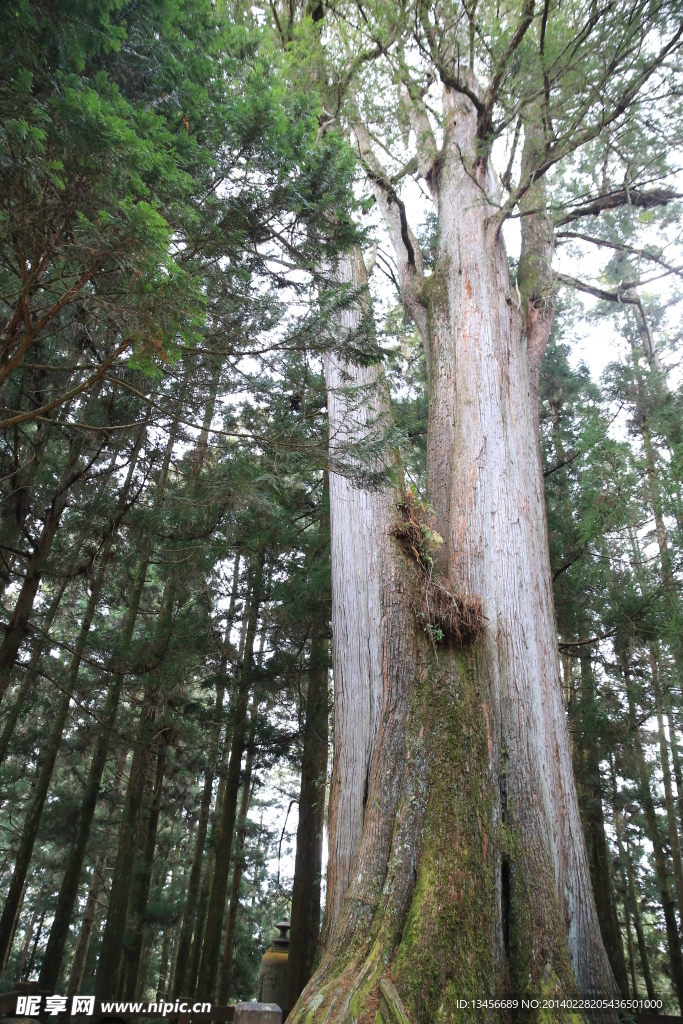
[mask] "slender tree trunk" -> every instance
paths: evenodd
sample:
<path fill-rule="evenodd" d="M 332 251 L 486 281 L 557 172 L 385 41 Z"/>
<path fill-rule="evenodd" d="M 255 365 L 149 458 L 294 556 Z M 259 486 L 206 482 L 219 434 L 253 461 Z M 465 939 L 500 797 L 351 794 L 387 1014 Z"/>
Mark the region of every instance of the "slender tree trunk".
<path fill-rule="evenodd" d="M 631 979 L 631 987 L 632 997 L 637 1000 L 640 998 L 639 994 L 636 971 L 635 960 L 635 954 L 632 935 L 630 915 L 627 905 L 624 911 L 626 928 L 629 964 L 629 968 Z"/>
<path fill-rule="evenodd" d="M 178 961 L 178 943 L 174 938 L 172 941 L 172 949 L 171 962 L 169 976 L 169 990 L 173 990 Z"/>
<path fill-rule="evenodd" d="M 670 742 L 674 768 L 674 775 L 676 783 L 678 814 L 681 826 L 683 829 L 683 770 L 678 742 L 677 730 L 670 690 L 666 692 L 666 698 L 667 716 L 669 727 Z"/>
<path fill-rule="evenodd" d="M 0 738 L 0 765 L 4 762 L 15 727 L 27 698 L 34 684 L 38 671 L 38 667 L 44 649 L 49 637 L 49 633 L 68 581 L 64 579 L 58 587 L 46 612 L 41 625 L 41 634 L 36 638 L 30 661 L 25 671 L 23 680 L 15 695 L 12 705 L 6 712 L 4 724 Z"/>
<path fill-rule="evenodd" d="M 160 962 L 159 975 L 156 992 L 156 1002 L 163 1001 L 166 993 L 169 963 L 169 957 L 172 934 L 172 930 L 171 926 L 167 926 L 164 930 L 164 932 Z"/>
<path fill-rule="evenodd" d="M 146 576 L 150 553 L 146 551 L 138 567 L 138 571 L 129 599 L 118 655 L 119 666 L 115 671 L 101 715 L 102 724 L 98 733 L 94 752 L 91 761 L 76 828 L 76 833 L 66 863 L 54 918 L 41 971 L 41 985 L 47 989 L 53 990 L 59 975 L 70 924 L 80 884 L 81 874 L 100 790 L 102 776 L 108 755 L 110 739 L 115 724 L 124 676 L 123 664 L 131 641 Z"/>
<path fill-rule="evenodd" d="M 109 898 L 109 903 L 96 979 L 95 995 L 99 999 L 108 999 L 118 990 L 118 979 L 125 932 L 127 911 L 135 859 L 135 843 L 148 765 L 149 747 L 159 696 L 158 667 L 153 673 L 145 686 L 122 818 L 119 828 L 117 853 Z M 168 634 L 172 626 L 172 614 L 175 597 L 175 579 L 172 572 L 165 585 L 152 648 L 152 663 L 160 663 Z"/>
<path fill-rule="evenodd" d="M 82 869 L 100 790 L 101 780 L 108 754 L 110 738 L 115 724 L 130 644 L 136 621 L 152 548 L 150 539 L 142 543 L 140 560 L 121 631 L 121 640 L 112 666 L 114 677 L 108 691 L 101 717 L 101 724 L 89 770 L 76 828 L 76 833 L 67 858 L 54 917 L 41 969 L 40 983 L 45 989 L 53 991 L 59 977 L 70 924 L 81 878 Z M 125 487 L 130 488 L 137 456 L 144 438 L 144 431 L 138 436 Z M 170 456 L 170 445 L 162 469 L 160 491 L 165 488 Z"/>
<path fill-rule="evenodd" d="M 24 972 L 24 980 L 29 980 L 32 973 L 38 946 L 42 933 L 46 911 L 43 909 L 40 916 L 37 930 L 30 958 Z"/>
<path fill-rule="evenodd" d="M 151 732 L 156 714 L 159 684 L 157 678 L 161 668 L 157 667 L 150 682 L 145 688 L 122 822 L 119 831 L 119 840 L 106 921 L 96 979 L 95 994 L 99 999 L 108 998 L 117 988 L 125 932 L 127 909 L 135 857 L 135 840 L 142 797 Z M 172 625 L 172 611 L 175 595 L 176 578 L 172 570 L 166 582 L 152 650 L 152 662 L 160 666 Z M 168 439 L 161 477 L 162 483 L 155 506 L 161 501 L 166 484 L 168 469 L 177 431 L 177 420 L 175 420 Z M 179 402 L 181 408 L 186 394 L 190 370 L 188 365 Z"/>
<path fill-rule="evenodd" d="M 630 856 L 627 851 L 627 870 L 630 900 L 633 911 L 637 940 L 646 989 L 650 1001 L 656 1000 L 656 996 L 650 969 L 649 961 L 642 923 L 642 918 L 639 905 L 630 862 Z"/>
<path fill-rule="evenodd" d="M 683 913 L 683 864 L 681 860 L 681 851 L 676 811 L 672 786 L 671 771 L 669 759 L 669 745 L 667 741 L 664 723 L 664 715 L 659 670 L 659 660 L 655 651 L 650 647 L 649 651 L 652 687 L 654 696 L 658 726 L 660 757 L 664 786 L 670 847 L 677 901 L 679 910 L 679 919 Z"/>
<path fill-rule="evenodd" d="M 629 666 L 626 656 L 622 654 L 622 658 L 628 703 L 631 732 L 633 740 L 640 802 L 644 811 L 648 837 L 653 845 L 653 856 L 662 907 L 664 914 L 673 986 L 680 1006 L 683 1012 L 683 960 L 673 898 L 671 892 L 663 843 L 650 786 L 650 775 L 643 751 Z"/>
<path fill-rule="evenodd" d="M 288 961 L 288 1008 L 293 1006 L 312 973 L 320 925 L 320 887 L 322 867 L 322 849 L 328 750 L 328 641 L 324 638 L 316 638 L 312 643 L 309 668 L 299 804 L 299 814 L 291 915 L 290 946 Z"/>
<path fill-rule="evenodd" d="M 8 494 L 2 501 L 2 513 L 0 517 L 0 533 L 6 544 L 15 546 L 20 538 L 30 510 L 30 496 L 33 483 L 40 468 L 51 430 L 48 416 L 45 421 L 41 421 L 37 426 L 36 432 L 30 444 L 30 456 L 22 466 L 19 460 L 19 431 L 15 428 L 14 441 L 15 445 L 16 467 L 14 472 L 7 481 Z M 0 596 L 5 591 L 11 577 L 14 559 L 10 553 L 3 553 L 3 565 L 0 571 Z"/>
<path fill-rule="evenodd" d="M 230 637 L 235 615 L 239 580 L 240 556 L 236 556 L 233 577 L 232 589 L 217 683 L 216 700 L 216 724 L 212 743 L 210 744 L 209 765 L 205 777 L 192 862 L 182 923 L 178 945 L 178 961 L 173 992 L 174 999 L 186 994 L 185 990 L 190 974 L 192 935 L 197 912 L 201 878 L 201 874 L 214 781 L 214 764 L 220 736 L 220 715 L 222 710 L 226 683 L 227 662 L 231 644 Z"/>
<path fill-rule="evenodd" d="M 95 994 L 98 999 L 114 998 L 119 992 L 119 974 L 125 931 L 128 903 L 134 863 L 138 818 L 143 799 L 144 785 L 148 767 L 148 748 L 140 742 L 143 727 L 142 715 L 146 716 L 150 710 L 150 700 L 143 700 L 143 707 L 131 765 L 122 818 L 118 834 L 119 839 L 96 977 Z M 148 732 L 145 724 L 144 733 Z"/>
<path fill-rule="evenodd" d="M 254 571 L 245 647 L 240 684 L 237 692 L 230 755 L 216 853 L 215 867 L 212 881 L 196 992 L 201 999 L 211 1000 L 215 991 L 220 955 L 220 944 L 236 815 L 242 757 L 244 752 L 249 694 L 250 694 L 254 643 L 261 599 L 263 558 L 260 554 Z"/>
<path fill-rule="evenodd" d="M 196 921 L 190 957 L 189 970 L 187 980 L 187 988 L 185 993 L 180 992 L 180 988 L 177 984 L 172 990 L 180 995 L 187 994 L 194 996 L 196 991 L 208 910 L 209 898 L 216 860 L 216 848 L 220 826 L 220 820 L 226 784 L 225 778 L 221 777 L 217 788 L 215 809 L 212 821 L 211 833 L 208 844 L 208 852 L 200 889 L 197 908 Z"/>
<path fill-rule="evenodd" d="M 28 925 L 20 956 L 18 968 L 15 973 L 15 982 L 23 980 L 27 962 L 29 949 L 33 938 L 34 931 L 40 915 L 45 888 L 44 882 L 40 890 L 34 906 L 32 916 Z"/>
<path fill-rule="evenodd" d="M 253 703 L 244 774 L 242 781 L 242 791 L 237 826 L 235 855 L 233 859 L 233 870 L 230 899 L 226 924 L 223 952 L 220 967 L 217 1002 L 222 1005 L 227 1003 L 231 983 L 234 943 L 242 877 L 245 865 L 244 850 L 247 816 L 252 792 L 251 787 L 257 714 L 257 703 L 256 698 Z"/>
<path fill-rule="evenodd" d="M 650 502 L 655 522 L 655 532 L 659 550 L 662 581 L 665 596 L 669 604 L 672 618 L 680 618 L 680 601 L 679 592 L 673 572 L 672 560 L 666 528 L 659 476 L 649 423 L 649 403 L 644 381 L 639 370 L 636 357 L 637 403 L 637 420 L 644 446 Z M 671 708 L 670 695 L 668 701 L 670 733 L 681 825 L 683 828 L 683 775 Z M 683 690 L 683 647 L 680 636 L 675 636 L 671 645 L 679 688 Z M 653 353 L 649 353 L 650 361 L 650 377 L 658 388 L 661 380 L 661 371 L 655 354 L 653 366 Z M 683 913 L 678 877 L 676 877 L 678 903 Z M 635 536 L 632 540 L 639 562 L 641 557 Z M 680 843 L 679 848 L 679 875 L 680 871 Z M 670 789 L 670 770 L 668 772 Z M 667 802 L 667 814 L 670 807 Z"/>
<path fill-rule="evenodd" d="M 633 916 L 639 950 L 648 999 L 654 1000 L 655 996 L 643 931 L 641 915 L 634 883 L 628 846 L 624 847 L 623 839 L 622 816 L 617 803 L 617 783 L 613 760 L 610 759 L 612 790 L 612 803 L 614 810 L 614 821 L 617 845 L 622 874 L 622 883 L 624 891 L 624 902 L 626 914 L 630 910 Z M 636 990 L 634 985 L 634 998 Z"/>
<path fill-rule="evenodd" d="M 3 698 L 10 681 L 10 675 L 25 637 L 35 598 L 57 529 L 68 498 L 68 487 L 64 484 L 54 497 L 28 564 L 21 589 L 0 648 L 0 701 Z"/>
<path fill-rule="evenodd" d="M 179 963 L 175 978 L 175 988 L 172 993 L 174 999 L 187 994 L 186 989 L 190 972 L 191 948 L 193 932 L 198 908 L 201 874 L 210 808 L 213 792 L 213 783 L 214 775 L 212 766 L 206 773 L 205 777 L 190 875 L 183 919 L 178 943 Z"/>
<path fill-rule="evenodd" d="M 9 954 L 14 921 L 20 905 L 20 900 L 31 859 L 45 800 L 47 796 L 69 711 L 70 702 L 76 685 L 81 660 L 106 573 L 113 540 L 111 535 L 103 553 L 102 562 L 92 589 L 76 642 L 69 669 L 48 742 L 43 755 L 39 778 L 27 809 L 22 837 L 16 857 L 14 872 L 0 922 L 0 967 L 3 971 Z"/>
<path fill-rule="evenodd" d="M 146 996 L 148 985 L 148 981 L 151 958 L 157 930 L 155 926 L 151 924 L 146 924 L 143 931 L 135 992 L 133 996 L 134 1000 L 142 1000 Z"/>
<path fill-rule="evenodd" d="M 203 421 L 195 455 L 195 471 L 198 475 L 204 465 L 208 448 L 208 442 L 209 432 L 213 418 L 218 389 L 223 366 L 223 360 L 216 359 L 212 367 L 207 400 L 205 406 Z"/>
<path fill-rule="evenodd" d="M 582 812 L 593 891 L 604 945 L 621 994 L 628 999 L 628 983 L 621 931 L 619 925 L 614 888 L 610 866 L 610 855 L 605 834 L 602 782 L 600 772 L 600 753 L 597 746 L 595 714 L 595 699 L 593 671 L 589 658 L 580 658 L 581 674 L 581 685 L 579 707 L 573 716 L 579 733 L 575 747 L 576 778 Z"/>
<path fill-rule="evenodd" d="M 0 702 L 2 701 L 10 681 L 11 674 L 21 646 L 25 639 L 34 602 L 61 518 L 67 504 L 72 486 L 80 479 L 87 470 L 78 471 L 76 467 L 81 451 L 82 443 L 81 439 L 72 441 L 67 467 L 63 473 L 44 518 L 40 535 L 35 543 L 15 606 L 0 647 Z"/>
<path fill-rule="evenodd" d="M 178 944 L 179 963 L 175 978 L 175 988 L 172 993 L 174 999 L 185 995 L 190 971 L 192 937 L 198 908 L 201 874 L 210 808 L 213 791 L 213 766 L 206 773 L 205 777 L 190 875 L 186 901 Z"/>
<path fill-rule="evenodd" d="M 335 733 L 331 832 L 357 806 L 357 827 L 330 836 L 331 906 L 324 958 L 293 1011 L 293 1021 L 336 1023 L 361 1013 L 370 998 L 379 998 L 384 1019 L 388 991 L 395 991 L 409 1018 L 420 1023 L 457 1013 L 456 999 L 483 992 L 521 996 L 546 992 L 610 995 L 616 988 L 601 936 L 579 814 L 561 686 L 538 435 L 536 370 L 550 325 L 537 315 L 535 288 L 527 284 L 525 309 L 518 303 L 493 203 L 497 186 L 478 150 L 477 113 L 470 98 L 443 88 L 444 145 L 426 177 L 438 210 L 437 260 L 431 277 L 424 278 L 420 257 L 361 126 L 353 125 L 394 250 L 404 303 L 423 337 L 429 384 L 427 479 L 434 529 L 444 540 L 430 577 L 390 536 L 398 518 L 395 495 L 384 517 L 365 516 L 361 530 L 338 549 L 340 524 L 350 523 L 350 510 L 337 519 L 331 478 Z M 340 635 L 337 602 L 350 608 L 368 565 L 358 566 L 359 539 L 378 530 L 371 562 L 384 560 L 376 576 L 379 593 L 371 642 L 379 652 L 377 679 L 367 671 L 354 722 L 337 718 L 338 703 L 347 701 L 350 667 L 366 639 L 361 629 L 340 662 L 340 651 L 351 632 Z M 482 609 L 482 635 L 476 645 L 433 647 L 418 613 L 437 583 L 449 609 Z M 338 913 L 343 852 L 351 877 Z M 330 437 L 341 426 L 329 402 Z M 361 768 L 360 786 L 344 768 L 348 764 Z M 364 760 L 369 722 L 373 756 Z M 448 957 L 441 954 L 442 935 L 448 935 Z"/>
<path fill-rule="evenodd" d="M 129 945 L 122 965 L 124 976 L 122 999 L 134 1000 L 136 996 L 146 921 L 147 906 L 150 888 L 162 794 L 163 780 L 167 750 L 167 746 L 164 742 L 158 749 L 151 804 L 146 825 L 141 861 L 131 893 L 131 932 Z"/>
<path fill-rule="evenodd" d="M 92 933 L 99 906 L 99 897 L 103 883 L 103 876 L 106 865 L 106 853 L 102 852 L 98 855 L 94 866 L 74 956 L 72 961 L 66 995 L 70 998 L 79 994 Z"/>

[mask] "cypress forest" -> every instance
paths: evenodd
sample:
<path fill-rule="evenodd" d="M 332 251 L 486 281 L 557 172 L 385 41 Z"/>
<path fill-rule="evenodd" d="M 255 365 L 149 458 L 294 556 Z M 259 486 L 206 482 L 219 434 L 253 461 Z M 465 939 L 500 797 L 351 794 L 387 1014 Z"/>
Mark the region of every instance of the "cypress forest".
<path fill-rule="evenodd" d="M 683 5 L 668 0 L 4 0 L 0 56 L 0 989 L 133 1001 L 193 998 L 222 1007 L 258 998 L 261 961 L 280 919 L 291 922 L 282 1017 L 294 1024 L 364 1024 L 589 1019 L 590 1000 L 603 1000 L 600 1021 L 631 1021 L 637 1007 L 683 1016 L 683 166 Z"/>

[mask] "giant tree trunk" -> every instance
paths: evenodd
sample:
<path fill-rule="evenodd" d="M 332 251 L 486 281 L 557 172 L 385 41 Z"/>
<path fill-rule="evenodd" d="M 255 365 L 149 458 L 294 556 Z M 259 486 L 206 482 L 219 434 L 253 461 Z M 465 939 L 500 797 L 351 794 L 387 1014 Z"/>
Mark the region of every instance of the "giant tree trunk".
<path fill-rule="evenodd" d="M 470 100 L 444 89 L 445 146 L 426 179 L 432 183 L 439 220 L 436 268 L 426 280 L 390 186 L 372 167 L 368 141 L 358 132 L 360 148 L 375 177 L 375 193 L 393 242 L 406 306 L 421 330 L 427 356 L 429 385 L 428 496 L 443 543 L 431 576 L 390 536 L 399 516 L 390 493 L 354 491 L 351 483 L 331 477 L 335 733 L 326 953 L 293 1012 L 293 1020 L 336 1022 L 355 1018 L 382 998 L 384 1021 L 402 1004 L 411 1022 L 462 1018 L 457 999 L 532 994 L 613 994 L 615 986 L 599 930 L 577 802 L 560 680 L 537 425 L 536 386 L 527 356 L 527 328 L 534 324 L 535 305 L 522 310 L 510 282 L 506 252 L 486 195 L 494 183 L 476 153 L 476 113 Z M 435 644 L 441 630 L 478 601 L 483 609 L 483 632 L 476 644 L 432 646 L 422 626 L 424 612 Z M 369 627 L 342 628 L 365 579 Z M 354 692 L 348 679 L 366 651 L 377 658 Z M 430 613 L 430 587 L 452 616 Z M 342 424 L 332 397 L 329 407 L 331 437 Z M 542 349 L 549 325 L 541 324 L 533 339 Z M 334 498 L 343 488 L 349 493 L 344 506 Z M 354 521 L 355 504 L 367 505 Z M 361 565 L 362 544 L 371 552 Z"/>

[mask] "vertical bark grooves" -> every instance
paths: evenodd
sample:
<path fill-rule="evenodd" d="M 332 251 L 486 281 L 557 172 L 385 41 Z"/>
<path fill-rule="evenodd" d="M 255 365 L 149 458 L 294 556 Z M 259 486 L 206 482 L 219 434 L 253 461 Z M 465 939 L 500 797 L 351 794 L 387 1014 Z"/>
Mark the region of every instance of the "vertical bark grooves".
<path fill-rule="evenodd" d="M 322 845 L 328 749 L 328 643 L 326 638 L 314 638 L 311 646 L 303 746 L 295 866 L 292 896 L 290 943 L 288 962 L 288 1008 L 293 1006 L 311 974 L 318 940 L 320 912 L 320 878 L 322 866 Z"/>
<path fill-rule="evenodd" d="M 504 760 L 493 769 L 506 775 L 508 802 L 523 854 L 552 872 L 560 919 L 545 921 L 548 931 L 561 924 L 579 991 L 600 994 L 612 991 L 613 983 L 598 926 L 576 796 L 560 678 L 535 404 L 521 316 L 511 292 L 507 260 L 501 237 L 490 228 L 484 194 L 492 186 L 475 157 L 476 116 L 470 101 L 445 92 L 445 109 L 453 120 L 450 141 L 458 156 L 446 161 L 440 176 L 439 262 L 448 261 L 447 288 L 452 340 L 456 353 L 456 416 L 449 526 L 449 573 L 453 591 L 480 597 L 488 623 L 481 649 L 482 685 L 490 707 L 494 754 L 504 750 Z M 535 909 L 542 921 L 545 913 L 540 905 Z"/>
<path fill-rule="evenodd" d="M 295 1024 L 347 1024 L 375 1004 L 379 982 L 388 974 L 409 1019 L 417 1024 L 458 1015 L 457 998 L 468 995 L 613 995 L 616 988 L 600 932 L 578 806 L 560 677 L 534 389 L 527 350 L 528 316 L 511 290 L 506 252 L 495 222 L 495 183 L 477 145 L 477 113 L 471 100 L 444 87 L 444 144 L 439 160 L 437 253 L 434 273 L 420 285 L 420 302 L 427 310 L 427 360 L 429 380 L 428 496 L 444 546 L 434 561 L 454 595 L 482 600 L 485 631 L 474 649 L 431 648 L 414 615 L 421 582 L 417 569 L 390 536 L 394 512 L 390 491 L 356 493 L 352 482 L 331 476 L 333 655 L 335 694 L 334 768 L 330 810 L 330 879 L 323 960 L 292 1012 Z M 338 397 L 341 380 L 366 382 L 361 370 L 326 358 L 332 465 L 335 444 L 369 429 L 370 416 L 350 415 Z M 411 273 L 398 242 L 392 204 L 375 175 L 375 192 L 392 238 L 401 277 Z M 381 688 L 370 658 L 361 683 L 354 684 L 351 670 L 375 643 L 381 652 Z M 350 608 L 356 616 L 356 647 L 348 643 Z M 361 131 L 357 132 L 366 166 L 373 167 Z M 370 767 L 363 814 L 363 774 Z M 358 593 L 376 595 L 374 603 L 358 601 Z M 342 270 L 353 280 L 353 259 Z"/>
<path fill-rule="evenodd" d="M 379 426 L 387 410 L 387 390 L 380 384 L 378 367 L 352 366 L 330 353 L 325 356 L 325 374 L 328 397 L 331 468 L 329 476 L 332 576 L 332 608 L 334 695 L 334 760 L 329 807 L 329 851 L 326 905 L 322 936 L 323 949 L 327 944 L 338 921 L 362 838 L 369 781 L 379 733 L 384 686 L 382 638 L 382 587 L 386 559 L 391 543 L 389 532 L 395 513 L 395 497 L 391 488 L 366 490 L 352 479 L 334 471 L 335 453 L 361 441 Z M 361 255 L 358 250 L 340 263 L 339 281 L 360 290 L 368 283 Z M 356 330 L 362 311 L 352 308 L 342 313 L 342 334 Z"/>

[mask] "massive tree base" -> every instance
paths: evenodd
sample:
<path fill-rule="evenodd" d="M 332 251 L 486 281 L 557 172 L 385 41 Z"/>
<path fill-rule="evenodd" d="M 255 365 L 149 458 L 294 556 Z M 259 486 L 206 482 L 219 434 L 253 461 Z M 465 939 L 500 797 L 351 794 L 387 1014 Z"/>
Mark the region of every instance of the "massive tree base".
<path fill-rule="evenodd" d="M 299 1024 L 339 1024 L 347 1022 L 432 1024 L 437 1021 L 473 1020 L 473 1000 L 575 997 L 578 993 L 570 963 L 548 855 L 529 835 L 521 835 L 514 808 L 505 798 L 504 752 L 495 749 L 483 644 L 461 649 L 433 647 L 417 625 L 405 623 L 414 636 L 415 676 L 403 721 L 403 743 L 393 759 L 388 749 L 377 751 L 371 781 L 382 786 L 383 794 L 371 783 L 366 806 L 364 841 L 337 926 L 319 967 L 288 1019 Z M 381 838 L 382 805 L 395 802 L 390 857 L 384 876 L 365 877 L 361 865 L 368 862 L 369 834 Z M 490 1012 L 484 1005 L 475 1013 L 478 1019 L 512 1019 L 508 1011 Z"/>

